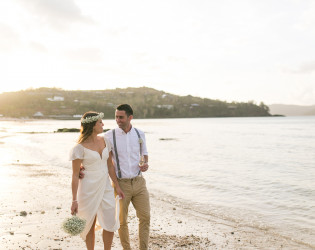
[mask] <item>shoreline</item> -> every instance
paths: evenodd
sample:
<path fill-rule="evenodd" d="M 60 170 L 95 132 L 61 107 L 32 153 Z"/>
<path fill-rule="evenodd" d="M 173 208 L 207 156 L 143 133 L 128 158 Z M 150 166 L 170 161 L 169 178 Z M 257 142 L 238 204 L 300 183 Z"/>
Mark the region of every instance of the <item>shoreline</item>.
<path fill-rule="evenodd" d="M 136 120 L 157 120 L 176 119 L 198 119 L 219 118 L 262 118 L 283 117 L 311 117 L 315 115 L 293 116 L 288 116 L 276 114 L 275 115 L 265 116 L 217 116 L 201 117 L 203 116 L 197 117 L 166 117 L 146 118 L 133 118 Z M 35 118 L 5 117 L 0 117 L 0 121 L 11 121 L 22 122 L 43 121 L 80 121 L 80 119 L 76 118 L 51 118 L 47 117 L 41 118 Z M 110 121 L 114 119 L 112 118 L 104 118 L 102 120 L 108 120 Z"/>
<path fill-rule="evenodd" d="M 70 185 L 71 181 L 71 170 L 66 168 L 60 168 L 48 165 L 34 165 L 15 162 L 8 165 L 0 165 L 0 182 L 2 186 L 0 197 L 1 210 L 0 212 L 1 222 L 0 230 L 2 247 L 8 249 L 85 249 L 85 244 L 79 236 L 71 237 L 62 231 L 60 227 L 63 220 L 70 217 L 71 193 Z M 314 246 L 310 246 L 267 231 L 240 225 L 234 222 L 225 220 L 193 211 L 186 206 L 179 206 L 158 194 L 151 192 L 150 196 L 151 208 L 151 228 L 149 245 L 151 249 L 314 249 Z M 135 212 L 131 204 L 129 220 L 130 237 L 132 248 L 136 249 L 138 245 L 138 222 Z M 101 237 L 101 231 L 96 231 L 96 249 L 103 249 Z M 115 232 L 112 249 L 121 249 L 117 231 Z M 22 211 L 26 211 L 26 216 L 21 215 Z"/>

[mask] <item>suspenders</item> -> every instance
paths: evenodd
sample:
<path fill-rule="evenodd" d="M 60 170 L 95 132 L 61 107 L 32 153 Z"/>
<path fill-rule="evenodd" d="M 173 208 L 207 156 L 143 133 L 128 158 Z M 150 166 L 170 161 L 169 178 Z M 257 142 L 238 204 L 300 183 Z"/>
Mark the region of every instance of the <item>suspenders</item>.
<path fill-rule="evenodd" d="M 116 158 L 116 162 L 118 171 L 118 178 L 121 178 L 121 173 L 119 161 L 117 150 L 116 142 L 115 129 L 111 130 L 113 131 L 113 139 L 115 154 Z"/>
<path fill-rule="evenodd" d="M 113 135 L 113 139 L 115 154 L 117 167 L 118 173 L 118 178 L 122 178 L 121 175 L 120 165 L 119 160 L 117 149 L 116 139 L 115 130 L 114 128 L 112 131 Z M 139 131 L 135 128 L 134 128 L 137 134 L 139 139 L 141 139 Z M 140 143 L 140 156 L 142 153 L 142 146 Z M 139 169 L 138 175 L 140 174 L 140 170 Z"/>

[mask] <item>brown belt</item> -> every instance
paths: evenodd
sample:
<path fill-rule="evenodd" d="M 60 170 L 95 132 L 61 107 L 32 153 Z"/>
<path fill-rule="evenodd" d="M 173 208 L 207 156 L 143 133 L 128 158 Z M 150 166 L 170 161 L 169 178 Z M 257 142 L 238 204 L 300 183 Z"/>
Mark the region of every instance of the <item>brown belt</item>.
<path fill-rule="evenodd" d="M 142 178 L 142 174 L 141 173 L 137 176 L 132 178 L 117 178 L 119 182 L 120 181 L 132 181 L 138 178 Z"/>

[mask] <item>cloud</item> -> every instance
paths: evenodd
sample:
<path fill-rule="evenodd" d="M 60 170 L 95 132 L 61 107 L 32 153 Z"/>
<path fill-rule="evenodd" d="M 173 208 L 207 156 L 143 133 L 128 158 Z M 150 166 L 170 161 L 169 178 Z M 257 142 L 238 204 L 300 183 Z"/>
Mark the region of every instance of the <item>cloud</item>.
<path fill-rule="evenodd" d="M 0 51 L 3 52 L 8 52 L 13 51 L 16 47 L 20 45 L 21 43 L 19 35 L 9 26 L 5 24 L 1 23 L 0 24 L 0 37 L 1 35 L 0 44 Z"/>
<path fill-rule="evenodd" d="M 80 49 L 71 50 L 66 52 L 65 55 L 73 61 L 82 62 L 99 62 L 102 60 L 103 56 L 102 50 L 97 48 L 78 48 Z"/>
<path fill-rule="evenodd" d="M 105 32 L 110 35 L 116 37 L 120 36 L 121 34 L 126 32 L 128 31 L 128 27 L 127 26 L 124 26 L 120 27 L 115 28 L 117 29 L 112 28 L 108 28 Z"/>
<path fill-rule="evenodd" d="M 39 19 L 42 24 L 51 26 L 56 29 L 61 30 L 65 29 L 70 24 L 79 22 L 84 23 L 90 24 L 94 22 L 92 19 L 82 14 L 81 9 L 75 4 L 74 0 L 18 0 L 19 3 L 23 4 L 28 11 L 34 16 Z"/>
<path fill-rule="evenodd" d="M 311 1 L 310 1 L 307 7 L 308 8 L 305 8 L 301 15 L 299 19 L 293 27 L 297 29 L 298 30 L 307 32 L 310 34 L 315 34 L 314 30 L 315 20 L 315 3 Z"/>
<path fill-rule="evenodd" d="M 176 63 L 181 62 L 186 62 L 187 61 L 186 58 L 182 57 L 172 56 L 168 56 L 167 59 L 167 61 Z"/>
<path fill-rule="evenodd" d="M 315 71 L 315 61 L 311 61 L 311 62 L 304 63 L 300 65 L 297 69 L 284 69 L 284 72 L 287 72 L 295 74 L 307 74 L 311 73 Z"/>
<path fill-rule="evenodd" d="M 43 53 L 47 53 L 48 51 L 48 50 L 43 44 L 36 42 L 32 41 L 29 43 L 29 47 L 35 51 Z"/>
<path fill-rule="evenodd" d="M 297 88 L 294 89 L 294 93 L 292 90 L 290 98 L 291 102 L 291 104 L 293 99 L 297 104 L 309 105 L 314 105 L 315 95 L 315 89 L 313 86 L 309 85 L 308 86 Z"/>
<path fill-rule="evenodd" d="M 315 61 L 313 61 L 311 62 L 305 63 L 301 65 L 298 72 L 303 73 L 310 73 L 314 71 L 315 71 Z"/>

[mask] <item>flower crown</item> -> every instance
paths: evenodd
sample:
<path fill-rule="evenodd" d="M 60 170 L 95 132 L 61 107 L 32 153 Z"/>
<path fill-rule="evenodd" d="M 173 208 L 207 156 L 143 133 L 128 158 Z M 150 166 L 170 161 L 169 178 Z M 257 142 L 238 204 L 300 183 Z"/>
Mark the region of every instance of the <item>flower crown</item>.
<path fill-rule="evenodd" d="M 95 121 L 99 121 L 98 120 L 103 118 L 104 116 L 104 115 L 102 112 L 100 113 L 99 114 L 95 116 L 91 116 L 84 118 L 82 116 L 81 120 L 81 123 L 90 123 Z"/>

